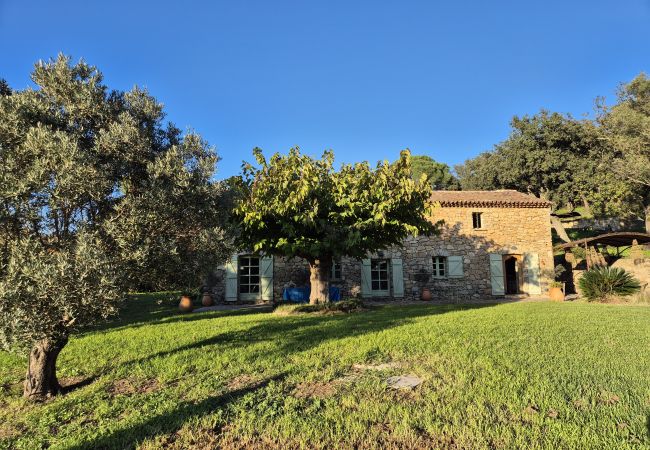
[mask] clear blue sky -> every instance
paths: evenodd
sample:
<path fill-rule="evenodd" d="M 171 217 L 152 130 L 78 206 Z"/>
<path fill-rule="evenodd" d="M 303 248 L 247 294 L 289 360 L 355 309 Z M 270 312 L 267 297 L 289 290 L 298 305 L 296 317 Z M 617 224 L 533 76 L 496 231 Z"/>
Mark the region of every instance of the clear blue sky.
<path fill-rule="evenodd" d="M 332 147 L 339 161 L 395 159 L 399 150 L 408 146 L 415 154 L 426 154 L 451 165 L 473 156 L 507 137 L 509 118 L 544 108 L 579 115 L 591 112 L 595 96 L 602 95 L 613 101 L 616 85 L 650 69 L 650 0 L 501 2 L 497 1 L 250 1 L 238 0 L 209 2 L 67 1 L 0 0 L 0 74 L 15 88 L 25 88 L 33 63 L 62 52 L 100 67 L 110 88 L 126 90 L 135 85 L 144 86 L 166 106 L 168 118 L 183 129 L 194 128 L 216 147 L 223 159 L 219 171 L 222 177 L 238 173 L 242 159 L 251 160 L 251 149 L 257 145 L 269 153 L 297 146 L 314 156 Z"/>

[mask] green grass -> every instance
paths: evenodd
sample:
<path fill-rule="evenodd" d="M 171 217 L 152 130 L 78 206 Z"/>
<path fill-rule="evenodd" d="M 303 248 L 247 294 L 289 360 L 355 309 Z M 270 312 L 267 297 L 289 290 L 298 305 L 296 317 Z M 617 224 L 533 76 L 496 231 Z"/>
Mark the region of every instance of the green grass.
<path fill-rule="evenodd" d="M 45 404 L 30 404 L 19 398 L 25 360 L 0 352 L 0 448 L 32 449 L 131 448 L 388 448 L 648 448 L 650 441 L 650 307 L 573 303 L 516 303 L 486 306 L 455 306 L 425 305 L 376 308 L 356 313 L 322 315 L 306 314 L 282 315 L 234 311 L 177 316 L 173 303 L 155 296 L 140 296 L 129 304 L 120 321 L 72 339 L 60 356 L 60 375 L 89 383 Z M 386 376 L 412 373 L 425 380 L 415 391 L 395 392 L 386 388 Z M 390 362 L 399 364 L 384 370 L 355 370 L 352 364 Z"/>

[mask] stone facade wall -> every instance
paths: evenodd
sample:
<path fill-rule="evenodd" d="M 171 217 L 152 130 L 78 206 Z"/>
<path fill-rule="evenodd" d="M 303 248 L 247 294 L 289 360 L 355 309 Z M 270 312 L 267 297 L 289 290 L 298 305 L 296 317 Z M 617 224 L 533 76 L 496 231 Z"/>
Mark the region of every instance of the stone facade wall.
<path fill-rule="evenodd" d="M 404 279 L 404 300 L 418 299 L 421 291 L 425 287 L 430 289 L 434 300 L 458 302 L 487 300 L 492 298 L 491 287 L 489 253 L 522 255 L 528 253 L 538 253 L 542 288 L 542 295 L 546 295 L 549 280 L 547 274 L 554 269 L 553 260 L 549 208 L 516 208 L 440 207 L 435 209 L 432 221 L 443 220 L 440 235 L 431 237 L 410 237 L 405 240 L 403 246 L 390 248 L 369 257 L 402 258 Z M 281 300 L 284 287 L 291 282 L 298 286 L 308 285 L 309 281 L 308 263 L 298 258 L 288 260 L 277 256 L 274 260 L 274 279 L 273 284 L 275 301 Z M 416 282 L 416 273 L 423 271 L 431 275 L 433 271 L 433 256 L 459 256 L 463 258 L 463 276 L 459 278 L 430 278 L 428 282 Z M 342 278 L 335 281 L 331 284 L 341 287 L 341 298 L 349 297 L 360 290 L 362 263 L 356 259 L 344 258 L 342 262 Z M 473 229 L 472 212 L 482 212 L 482 229 Z M 223 282 L 218 282 L 213 288 L 216 300 L 224 300 Z M 223 274 L 217 271 L 214 278 L 223 280 Z"/>
<path fill-rule="evenodd" d="M 542 291 L 542 295 L 546 295 L 548 280 L 546 273 L 554 268 L 553 261 L 550 220 L 550 208 L 514 208 L 438 207 L 434 212 L 434 220 L 443 220 L 440 236 L 428 238 L 422 237 L 407 239 L 405 243 L 404 269 L 406 294 L 417 298 L 419 290 L 425 287 L 430 289 L 434 299 L 452 301 L 479 300 L 492 297 L 490 276 L 489 253 L 522 255 L 526 253 L 537 253 L 539 257 Z M 413 276 L 421 269 L 432 273 L 432 256 L 462 256 L 464 277 L 460 278 L 431 279 L 426 283 L 417 283 Z M 473 229 L 472 212 L 482 212 L 482 229 L 477 230 Z"/>

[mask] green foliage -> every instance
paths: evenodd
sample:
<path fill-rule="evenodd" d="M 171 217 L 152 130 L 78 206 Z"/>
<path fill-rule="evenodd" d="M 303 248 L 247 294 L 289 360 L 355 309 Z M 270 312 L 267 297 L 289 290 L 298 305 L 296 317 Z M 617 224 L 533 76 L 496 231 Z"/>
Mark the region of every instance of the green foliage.
<path fill-rule="evenodd" d="M 11 243 L 10 251 L 12 255 L 0 281 L 0 324 L 0 341 L 6 349 L 28 350 L 33 341 L 48 339 L 60 340 L 65 338 L 69 329 L 78 324 L 87 324 L 107 317 L 116 312 L 117 301 L 123 296 L 117 282 L 119 275 L 116 271 L 117 265 L 112 261 L 100 239 L 84 233 L 56 251 L 51 251 L 30 237 Z"/>
<path fill-rule="evenodd" d="M 607 266 L 603 266 L 593 268 L 585 272 L 579 282 L 580 289 L 585 297 L 590 301 L 599 300 L 604 300 L 616 296 L 623 297 L 631 295 L 639 291 L 640 287 L 639 281 L 630 274 L 621 268 L 614 268 Z"/>
<path fill-rule="evenodd" d="M 298 256 L 311 261 L 349 256 L 361 258 L 372 252 L 394 245 L 399 245 L 407 235 L 430 234 L 437 232 L 437 226 L 430 221 L 430 206 L 431 185 L 412 180 L 410 156 L 408 151 L 401 152 L 399 160 L 394 163 L 382 162 L 372 169 L 368 163 L 344 164 L 338 172 L 333 169 L 334 154 L 328 150 L 319 161 L 304 155 L 296 148 L 286 155 L 274 154 L 268 162 L 258 148 L 254 151 L 259 168 L 246 163 L 241 180 L 241 197 L 235 210 L 235 217 L 240 223 L 239 244 L 253 250 L 290 257 Z"/>
<path fill-rule="evenodd" d="M 645 212 L 646 228 L 650 233 L 650 79 L 643 72 L 629 83 L 622 85 L 618 93 L 618 103 L 609 109 L 602 105 L 600 121 L 606 138 L 617 152 L 619 157 L 615 160 L 611 168 L 620 180 L 632 186 L 633 194 L 630 201 L 637 209 Z"/>
<path fill-rule="evenodd" d="M 427 178 L 427 182 L 429 182 L 434 190 L 457 190 L 460 186 L 458 181 L 452 174 L 448 165 L 437 162 L 429 156 L 423 155 L 416 155 L 411 157 L 412 173 L 414 179 L 419 181 L 424 174 Z"/>
<path fill-rule="evenodd" d="M 0 288 L 3 300 L 0 309 L 0 335 L 4 346 L 25 348 L 37 340 L 62 336 L 102 319 L 115 311 L 116 303 L 127 290 L 139 287 L 173 288 L 199 284 L 204 270 L 221 262 L 228 251 L 222 223 L 225 211 L 219 206 L 224 187 L 212 181 L 218 156 L 197 134 L 183 134 L 170 123 L 165 124 L 162 105 L 145 91 L 135 88 L 128 93 L 108 90 L 98 69 L 83 62 L 72 65 L 69 58 L 60 55 L 57 59 L 37 64 L 32 75 L 36 88 L 17 91 L 3 90 L 0 100 Z"/>
<path fill-rule="evenodd" d="M 584 205 L 587 216 L 646 217 L 646 227 L 650 227 L 650 79 L 642 74 L 619 89 L 618 103 L 610 108 L 599 102 L 598 117 L 594 120 L 577 120 L 571 117 L 543 110 L 534 116 L 514 117 L 511 123 L 512 131 L 507 140 L 494 146 L 492 151 L 483 153 L 455 168 L 463 189 L 514 189 L 552 200 L 558 208 L 574 209 L 577 205 Z"/>
<path fill-rule="evenodd" d="M 484 153 L 456 168 L 463 189 L 513 189 L 551 200 L 559 205 L 582 202 L 585 198 L 585 192 L 594 188 L 590 181 L 595 171 L 591 156 L 601 151 L 601 145 L 597 130 L 590 122 L 578 120 L 556 113 L 544 111 L 532 116 L 514 117 L 511 123 L 512 131 L 507 140 L 495 146 L 492 152 Z"/>

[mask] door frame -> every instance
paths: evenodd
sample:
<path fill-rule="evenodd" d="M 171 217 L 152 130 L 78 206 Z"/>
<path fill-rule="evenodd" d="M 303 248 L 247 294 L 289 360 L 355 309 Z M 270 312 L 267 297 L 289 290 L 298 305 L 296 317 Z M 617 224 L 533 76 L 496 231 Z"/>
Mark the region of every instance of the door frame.
<path fill-rule="evenodd" d="M 524 293 L 523 289 L 524 285 L 524 261 L 523 254 L 504 254 L 502 258 L 504 285 L 504 291 L 505 295 L 518 295 Z M 515 269 L 516 269 L 517 285 L 517 293 L 509 293 L 508 290 L 509 283 L 508 282 L 508 272 L 506 269 L 506 260 L 511 259 L 509 258 L 514 258 L 516 262 Z"/>
<path fill-rule="evenodd" d="M 259 255 L 251 254 L 238 254 L 237 273 L 237 295 L 239 300 L 244 301 L 250 301 L 259 300 L 261 297 L 261 258 Z M 258 293 L 242 293 L 241 291 L 240 282 L 242 274 L 240 270 L 241 266 L 241 258 L 257 258 L 258 262 Z M 250 278 L 250 269 L 248 275 Z M 248 267 L 253 267 L 249 265 Z"/>

